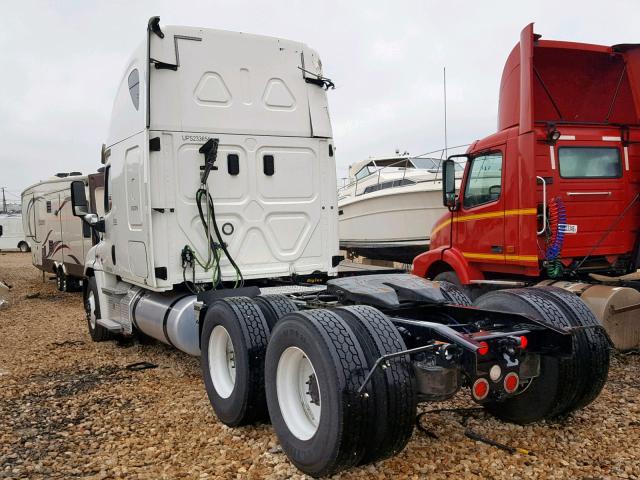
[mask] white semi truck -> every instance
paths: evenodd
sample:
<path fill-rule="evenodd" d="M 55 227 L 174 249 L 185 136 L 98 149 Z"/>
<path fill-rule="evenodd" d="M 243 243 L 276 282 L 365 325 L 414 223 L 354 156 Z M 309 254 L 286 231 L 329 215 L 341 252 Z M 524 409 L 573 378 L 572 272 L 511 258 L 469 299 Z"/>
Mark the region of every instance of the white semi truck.
<path fill-rule="evenodd" d="M 31 251 L 33 265 L 44 273 L 53 273 L 56 277 L 57 288 L 61 291 L 78 291 L 84 274 L 84 259 L 91 246 L 98 240 L 97 234 L 93 234 L 89 225 L 74 216 L 71 207 L 70 184 L 75 181 L 82 184 L 86 190 L 85 197 L 90 199 L 89 210 L 100 215 L 103 211 L 103 173 L 84 175 L 80 172 L 56 173 L 52 178 L 37 183 L 26 188 L 21 195 L 23 208 L 22 225 Z"/>
<path fill-rule="evenodd" d="M 106 182 L 104 217 L 90 212 L 83 182 L 72 183 L 72 209 L 101 235 L 101 241 L 87 252 L 84 297 L 89 331 L 94 341 L 143 333 L 201 358 L 203 380 L 211 403 L 219 419 L 230 427 L 270 420 L 289 459 L 306 474 L 321 476 L 391 456 L 402 450 L 412 434 L 417 402 L 447 399 L 463 388 L 498 418 L 521 423 L 555 418 L 591 403 L 605 383 L 609 362 L 609 343 L 601 327 L 579 298 L 549 287 L 492 292 L 495 312 L 473 308 L 464 294 L 446 282 L 435 283 L 406 274 L 342 276 L 339 271 L 334 149 L 325 91 L 332 86 L 315 51 L 301 43 L 274 38 L 200 28 L 161 26 L 156 16 L 148 24 L 147 35 L 127 64 L 115 101 L 109 139 L 103 152 Z"/>

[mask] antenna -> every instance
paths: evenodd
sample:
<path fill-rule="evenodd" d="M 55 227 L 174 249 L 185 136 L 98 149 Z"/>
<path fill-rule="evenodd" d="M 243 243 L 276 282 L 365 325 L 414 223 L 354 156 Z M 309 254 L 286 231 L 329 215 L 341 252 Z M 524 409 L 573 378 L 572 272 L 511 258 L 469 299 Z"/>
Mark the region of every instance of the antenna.
<path fill-rule="evenodd" d="M 444 92 L 444 142 L 445 150 L 444 149 L 445 156 L 445 160 L 448 156 L 448 152 L 447 131 L 447 102 L 446 79 L 446 65 L 443 69 Z"/>

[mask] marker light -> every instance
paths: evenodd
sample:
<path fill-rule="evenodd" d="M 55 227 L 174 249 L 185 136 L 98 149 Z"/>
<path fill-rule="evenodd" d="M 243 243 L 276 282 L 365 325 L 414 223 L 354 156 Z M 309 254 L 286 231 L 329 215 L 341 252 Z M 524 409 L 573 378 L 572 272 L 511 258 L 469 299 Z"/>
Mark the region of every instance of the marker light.
<path fill-rule="evenodd" d="M 489 347 L 487 343 L 488 342 L 482 341 L 478 344 L 480 345 L 477 351 L 478 354 L 482 356 L 486 355 L 489 351 Z"/>
<path fill-rule="evenodd" d="M 491 367 L 489 371 L 489 377 L 490 377 L 492 381 L 497 382 L 500 378 L 502 374 L 502 371 L 500 366 L 496 364 Z"/>
<path fill-rule="evenodd" d="M 472 387 L 472 395 L 474 399 L 479 400 L 484 400 L 488 396 L 489 392 L 489 384 L 487 380 L 483 378 L 478 378 L 474 383 Z"/>
<path fill-rule="evenodd" d="M 504 388 L 507 393 L 512 393 L 516 391 L 519 385 L 519 379 L 518 375 L 514 372 L 509 372 L 505 377 L 503 383 Z"/>
<path fill-rule="evenodd" d="M 519 338 L 520 348 L 524 350 L 527 346 L 528 344 L 528 340 L 526 336 L 520 336 Z"/>

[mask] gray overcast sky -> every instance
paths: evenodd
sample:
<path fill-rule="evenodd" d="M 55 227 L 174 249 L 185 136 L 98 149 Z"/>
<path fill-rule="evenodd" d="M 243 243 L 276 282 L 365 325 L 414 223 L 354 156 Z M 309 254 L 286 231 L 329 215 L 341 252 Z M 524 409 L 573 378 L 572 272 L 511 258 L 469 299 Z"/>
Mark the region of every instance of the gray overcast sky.
<path fill-rule="evenodd" d="M 115 90 L 126 61 L 134 47 L 144 38 L 147 19 L 160 14 L 162 23 L 200 26 L 276 36 L 305 42 L 320 53 L 326 74 L 335 81 L 337 88 L 329 93 L 338 165 L 338 177 L 345 175 L 348 164 L 371 155 L 386 155 L 398 148 L 416 154 L 443 147 L 442 67 L 447 67 L 449 145 L 466 143 L 495 131 L 498 87 L 504 61 L 526 23 L 536 21 L 536 31 L 545 38 L 607 44 L 639 42 L 640 2 L 636 1 L 498 1 L 315 1 L 174 1 L 3 1 L 0 22 L 0 48 L 2 65 L 0 83 L 0 186 L 7 186 L 11 194 L 19 193 L 23 188 L 58 171 L 94 171 L 99 165 L 99 152 L 106 135 Z"/>

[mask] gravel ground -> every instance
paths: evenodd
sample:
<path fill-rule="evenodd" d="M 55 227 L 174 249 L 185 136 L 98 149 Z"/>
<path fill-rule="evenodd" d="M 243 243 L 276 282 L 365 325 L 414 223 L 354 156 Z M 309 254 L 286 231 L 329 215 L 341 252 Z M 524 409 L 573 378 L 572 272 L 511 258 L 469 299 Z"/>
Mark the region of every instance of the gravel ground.
<path fill-rule="evenodd" d="M 279 450 L 277 440 L 269 425 L 231 429 L 217 421 L 208 402 L 200 377 L 199 360 L 162 345 L 92 343 L 87 333 L 80 295 L 56 292 L 53 281 L 42 282 L 40 272 L 30 265 L 30 254 L 0 254 L 0 279 L 11 285 L 9 308 L 0 309 L 0 478 L 130 478 L 137 479 L 190 478 L 304 478 Z M 341 474 L 336 478 L 640 478 L 640 356 L 619 354 L 613 359 L 609 382 L 596 402 L 560 423 L 522 427 L 504 424 L 477 410 L 465 416 L 450 412 L 426 414 L 421 423 L 439 438 L 432 438 L 416 429 L 408 446 L 398 457 Z M 464 437 L 464 425 L 500 442 L 531 450 L 532 454 L 512 454 Z M 453 400 L 439 404 L 423 406 L 421 410 L 475 406 L 462 393 Z M 158 364 L 160 368 L 135 372 L 125 369 L 126 364 L 145 360 Z"/>

